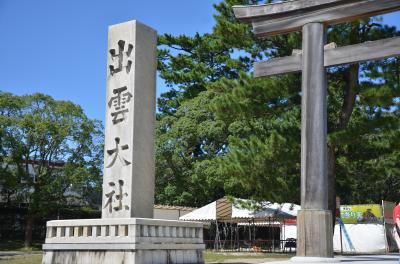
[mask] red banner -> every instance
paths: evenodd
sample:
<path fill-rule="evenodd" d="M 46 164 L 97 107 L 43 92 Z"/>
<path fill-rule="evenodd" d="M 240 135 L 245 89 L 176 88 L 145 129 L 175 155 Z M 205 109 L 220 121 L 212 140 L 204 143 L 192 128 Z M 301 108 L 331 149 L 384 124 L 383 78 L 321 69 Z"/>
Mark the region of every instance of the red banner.
<path fill-rule="evenodd" d="M 286 225 L 296 225 L 297 223 L 297 219 L 284 219 L 283 223 Z"/>

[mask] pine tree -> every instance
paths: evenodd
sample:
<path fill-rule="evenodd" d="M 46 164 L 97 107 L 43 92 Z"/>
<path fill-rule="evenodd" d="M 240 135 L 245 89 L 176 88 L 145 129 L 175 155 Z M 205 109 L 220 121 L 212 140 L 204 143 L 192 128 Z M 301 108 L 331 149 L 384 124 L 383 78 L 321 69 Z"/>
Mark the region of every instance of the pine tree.
<path fill-rule="evenodd" d="M 252 63 L 262 59 L 291 55 L 293 49 L 301 49 L 301 33 L 294 33 L 261 40 L 252 34 L 250 26 L 236 21 L 231 5 L 244 4 L 248 1 L 226 0 L 214 6 L 217 12 L 215 16 L 216 23 L 211 33 L 192 37 L 164 35 L 160 37 L 160 73 L 172 90 L 163 95 L 159 101 L 157 156 L 157 201 L 190 205 L 201 205 L 208 201 L 227 195 L 264 200 L 299 202 L 300 161 L 301 74 L 292 74 L 262 79 L 252 78 Z M 381 199 L 399 200 L 399 191 L 391 192 L 399 183 L 398 159 L 399 155 L 398 135 L 399 131 L 399 66 L 398 57 L 384 60 L 331 68 L 328 72 L 328 139 L 329 175 L 331 181 L 330 206 L 333 210 L 336 193 L 347 203 L 360 202 L 377 202 Z M 328 40 L 340 46 L 395 36 L 400 33 L 393 27 L 384 26 L 381 20 L 375 18 L 344 24 L 328 28 Z"/>

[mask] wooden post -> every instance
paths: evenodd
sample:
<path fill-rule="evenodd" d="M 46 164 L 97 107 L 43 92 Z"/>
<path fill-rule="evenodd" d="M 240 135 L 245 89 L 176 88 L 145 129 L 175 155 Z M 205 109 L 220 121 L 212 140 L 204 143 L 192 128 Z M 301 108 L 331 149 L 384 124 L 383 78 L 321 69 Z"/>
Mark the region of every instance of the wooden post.
<path fill-rule="evenodd" d="M 395 38 L 324 50 L 326 39 L 325 26 L 332 25 L 400 10 L 400 0 L 359 0 L 355 1 L 333 0 L 299 0 L 297 1 L 282 1 L 278 3 L 260 5 L 238 6 L 233 7 L 236 18 L 252 25 L 254 34 L 261 37 L 273 36 L 303 30 L 303 51 L 284 58 L 278 58 L 267 61 L 255 63 L 255 77 L 262 77 L 293 72 L 302 71 L 302 132 L 301 155 L 301 200 L 302 210 L 298 211 L 297 222 L 298 233 L 297 248 L 297 257 L 292 258 L 293 261 L 307 263 L 319 261 L 333 263 L 338 261 L 333 258 L 332 215 L 328 208 L 327 143 L 327 107 L 326 98 L 327 88 L 325 67 L 395 56 L 400 54 L 400 38 Z"/>
<path fill-rule="evenodd" d="M 326 76 L 326 71 L 324 65 L 324 47 L 326 40 L 325 26 L 321 23 L 310 23 L 303 26 L 303 38 L 302 77 L 302 131 L 301 154 L 301 203 L 302 209 L 298 213 L 297 226 L 298 239 L 297 248 L 297 256 L 318 257 L 324 257 L 329 258 L 333 257 L 331 213 L 328 209 L 328 198 L 327 191 L 328 187 L 327 170 L 327 108 L 326 95 L 327 91 Z"/>
<path fill-rule="evenodd" d="M 301 165 L 301 203 L 302 209 L 320 209 L 324 210 L 328 209 L 327 180 L 327 146 L 326 142 L 327 134 L 326 79 L 326 71 L 324 65 L 324 46 L 326 41 L 325 26 L 321 23 L 310 23 L 303 26 L 303 32 L 302 91 L 302 120 Z"/>

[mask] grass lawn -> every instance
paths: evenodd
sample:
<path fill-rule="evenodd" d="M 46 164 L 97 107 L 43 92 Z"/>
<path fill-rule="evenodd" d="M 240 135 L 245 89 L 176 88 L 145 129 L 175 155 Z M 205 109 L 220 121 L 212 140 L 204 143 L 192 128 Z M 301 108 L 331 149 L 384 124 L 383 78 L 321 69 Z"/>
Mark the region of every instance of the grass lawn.
<path fill-rule="evenodd" d="M 42 254 L 36 254 L 34 255 L 22 256 L 8 257 L 4 257 L 0 258 L 0 264 L 41 264 L 42 256 Z"/>
<path fill-rule="evenodd" d="M 14 256 L 0 256 L 0 264 L 41 264 L 42 256 L 42 243 L 38 242 L 34 242 L 31 248 L 24 248 L 24 242 L 19 240 L 0 240 L 0 253 L 5 251 L 14 252 L 19 252 L 22 254 L 26 254 L 28 255 Z"/>
<path fill-rule="evenodd" d="M 42 248 L 42 243 L 44 242 L 33 242 L 32 247 L 30 248 L 25 248 L 24 245 L 24 241 L 20 240 L 0 240 L 0 251 L 14 251 L 33 252 L 41 252 Z"/>
<path fill-rule="evenodd" d="M 228 263 L 232 261 L 245 262 L 248 260 L 252 260 L 254 261 L 259 260 L 259 262 L 264 262 L 276 260 L 283 260 L 288 259 L 294 255 L 284 254 L 262 253 L 237 253 L 233 252 L 229 253 L 219 253 L 208 251 L 204 251 L 205 263 Z M 36 254 L 32 255 L 21 256 L 5 257 L 0 257 L 0 264 L 41 264 L 42 256 L 41 254 Z"/>

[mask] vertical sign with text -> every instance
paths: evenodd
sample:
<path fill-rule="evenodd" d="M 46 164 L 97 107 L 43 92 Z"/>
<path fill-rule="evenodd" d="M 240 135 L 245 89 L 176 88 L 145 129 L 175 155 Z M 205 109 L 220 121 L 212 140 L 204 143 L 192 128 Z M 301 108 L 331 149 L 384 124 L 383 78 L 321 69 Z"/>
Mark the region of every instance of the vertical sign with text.
<path fill-rule="evenodd" d="M 122 218 L 139 217 L 152 218 L 153 214 L 154 194 L 154 141 L 155 107 L 156 50 L 157 38 L 156 31 L 136 21 L 131 21 L 109 27 L 108 46 L 106 117 L 102 209 L 102 218 Z"/>

